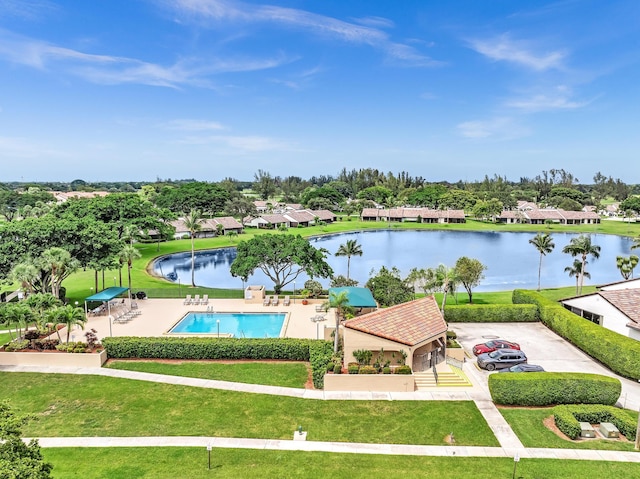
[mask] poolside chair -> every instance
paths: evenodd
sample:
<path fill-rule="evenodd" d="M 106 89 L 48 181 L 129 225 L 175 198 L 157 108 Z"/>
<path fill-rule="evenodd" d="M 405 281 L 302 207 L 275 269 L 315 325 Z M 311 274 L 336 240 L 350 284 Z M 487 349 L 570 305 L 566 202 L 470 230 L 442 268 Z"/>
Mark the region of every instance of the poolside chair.
<path fill-rule="evenodd" d="M 269 306 L 271 301 L 271 298 L 269 296 L 265 296 L 264 300 L 263 301 L 263 306 Z"/>
<path fill-rule="evenodd" d="M 184 305 L 188 305 L 192 304 L 192 299 L 190 294 L 187 294 L 183 303 Z"/>
<path fill-rule="evenodd" d="M 200 304 L 207 305 L 208 305 L 209 301 L 209 299 L 208 294 L 204 294 L 201 300 Z"/>
<path fill-rule="evenodd" d="M 289 306 L 290 304 L 290 298 L 289 296 L 285 296 L 283 300 L 283 306 Z"/>
<path fill-rule="evenodd" d="M 277 306 L 279 303 L 279 299 L 278 295 L 274 295 L 271 300 L 271 305 L 273 306 Z"/>
<path fill-rule="evenodd" d="M 200 304 L 200 296 L 201 295 L 197 294 L 194 296 L 193 303 L 191 304 L 198 305 Z"/>

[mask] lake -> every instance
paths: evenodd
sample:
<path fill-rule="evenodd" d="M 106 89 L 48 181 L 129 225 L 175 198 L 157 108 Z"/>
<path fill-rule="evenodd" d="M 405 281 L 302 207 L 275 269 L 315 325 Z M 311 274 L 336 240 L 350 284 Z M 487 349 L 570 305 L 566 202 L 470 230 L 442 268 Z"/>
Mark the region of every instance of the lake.
<path fill-rule="evenodd" d="M 328 250 L 327 260 L 336 274 L 346 275 L 347 258 L 333 256 L 340 245 L 351 239 L 356 239 L 363 249 L 363 256 L 351 258 L 350 276 L 364 285 L 373 271 L 379 270 L 382 266 L 398 268 L 404 278 L 412 268 L 436 267 L 440 263 L 452 267 L 460 256 L 466 256 L 477 259 L 487 266 L 484 279 L 474 291 L 499 291 L 517 288 L 537 289 L 539 253 L 528 241 L 536 235 L 530 232 L 478 232 L 394 230 L 376 230 L 340 234 L 311 238 L 310 242 L 316 247 Z M 235 247 L 196 252 L 195 281 L 198 286 L 240 289 L 243 285 L 241 279 L 232 277 L 228 271 L 236 255 Z M 587 270 L 591 275 L 591 279 L 585 278 L 585 285 L 603 284 L 623 280 L 616 266 L 616 255 L 630 255 L 631 238 L 612 235 L 593 234 L 592 243 L 601 247 L 600 258 L 596 260 L 588 260 Z M 543 258 L 541 287 L 545 288 L 575 285 L 575 279 L 564 272 L 564 268 L 573 264 L 573 258 L 561 250 L 578 234 L 550 232 L 555 244 L 553 252 Z M 155 273 L 177 283 L 190 284 L 191 266 L 190 251 L 164 257 L 154 261 L 153 268 Z M 274 284 L 260 271 L 256 270 L 255 274 L 249 278 L 248 284 L 263 284 L 270 290 Z M 301 275 L 296 281 L 298 291 L 308 278 Z M 328 286 L 329 280 L 320 280 L 324 287 Z M 292 284 L 286 289 L 294 289 Z"/>

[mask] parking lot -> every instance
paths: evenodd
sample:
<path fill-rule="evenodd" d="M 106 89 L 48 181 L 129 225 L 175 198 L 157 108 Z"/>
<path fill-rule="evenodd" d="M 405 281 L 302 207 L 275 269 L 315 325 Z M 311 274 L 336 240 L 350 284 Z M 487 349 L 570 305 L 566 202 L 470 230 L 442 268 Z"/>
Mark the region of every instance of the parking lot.
<path fill-rule="evenodd" d="M 594 360 L 547 328 L 541 323 L 452 323 L 448 326 L 457 333 L 459 342 L 472 357 L 467 359 L 475 363 L 475 358 L 471 352 L 474 345 L 498 338 L 516 342 L 527 355 L 528 363 L 541 365 L 547 372 L 576 372 L 593 373 L 616 377 L 621 380 L 623 389 L 620 403 L 625 407 L 637 410 L 640 406 L 640 384 L 617 376 Z M 491 372 L 480 370 L 481 375 L 485 380 Z"/>

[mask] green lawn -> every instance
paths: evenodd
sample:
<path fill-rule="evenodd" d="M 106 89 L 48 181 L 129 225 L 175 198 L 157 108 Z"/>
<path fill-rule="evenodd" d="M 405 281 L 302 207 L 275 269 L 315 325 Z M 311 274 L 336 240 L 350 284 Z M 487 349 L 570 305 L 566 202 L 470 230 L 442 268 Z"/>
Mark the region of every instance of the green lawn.
<path fill-rule="evenodd" d="M 510 458 L 427 457 L 346 454 L 294 451 L 279 451 L 224 449 L 213 449 L 211 456 L 211 470 L 208 470 L 208 456 L 205 448 L 57 448 L 43 450 L 45 460 L 54 464 L 53 475 L 56 479 L 164 479 L 237 478 L 249 477 L 264 478 L 313 478 L 352 479 L 391 478 L 484 479 L 511 478 L 514 471 L 514 461 Z M 537 478 L 570 479 L 600 479 L 604 477 L 631 478 L 640 476 L 640 464 L 608 462 L 536 459 L 521 459 L 517 466 L 516 477 L 531 479 Z"/>
<path fill-rule="evenodd" d="M 622 442 L 603 439 L 575 441 L 566 440 L 561 438 L 543 425 L 543 420 L 552 415 L 552 408 L 538 408 L 534 409 L 514 408 L 500 408 L 500 412 L 510 425 L 525 447 L 559 448 L 574 449 L 595 449 L 629 451 L 634 451 L 634 442 Z M 637 418 L 638 413 L 631 411 Z"/>
<path fill-rule="evenodd" d="M 24 428 L 24 435 L 37 437 L 60 436 L 151 436 L 180 435 L 288 439 L 300 424 L 309 432 L 309 440 L 328 441 L 424 444 L 441 445 L 449 433 L 454 432 L 457 444 L 497 446 L 498 443 L 473 401 L 324 401 L 226 391 L 95 376 L 23 373 L 0 373 L 0 399 L 7 399 L 18 412 L 35 414 L 40 418 Z"/>
<path fill-rule="evenodd" d="M 230 381 L 245 383 L 300 388 L 304 388 L 309 375 L 306 363 L 268 362 L 245 362 L 230 364 L 224 364 L 219 362 L 201 361 L 167 362 L 112 360 L 106 366 L 111 368 L 197 378 Z"/>

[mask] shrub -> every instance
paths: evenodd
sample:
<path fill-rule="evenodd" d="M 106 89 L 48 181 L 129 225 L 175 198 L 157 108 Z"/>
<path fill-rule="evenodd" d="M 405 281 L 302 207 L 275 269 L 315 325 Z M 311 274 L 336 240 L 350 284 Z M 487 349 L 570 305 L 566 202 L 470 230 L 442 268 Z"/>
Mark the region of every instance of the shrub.
<path fill-rule="evenodd" d="M 327 367 L 332 358 L 333 350 L 331 342 L 325 341 L 311 341 L 308 347 L 309 351 L 309 360 L 311 365 L 313 382 L 315 388 L 322 389 L 324 386 L 324 376 L 327 371 Z"/>
<path fill-rule="evenodd" d="M 348 374 L 358 374 L 359 372 L 359 366 L 357 365 L 349 365 L 348 368 Z"/>
<path fill-rule="evenodd" d="M 327 372 L 332 372 L 334 370 L 335 364 L 333 362 L 329 362 L 328 364 L 327 362 L 327 366 L 326 368 Z"/>
<path fill-rule="evenodd" d="M 40 333 L 38 331 L 34 330 L 30 330 L 26 332 L 24 336 L 24 339 L 29 340 L 35 340 L 39 338 L 40 337 Z"/>
<path fill-rule="evenodd" d="M 334 368 L 333 369 L 333 373 L 336 374 L 340 374 L 342 373 L 342 369 L 341 364 L 335 364 Z"/>
<path fill-rule="evenodd" d="M 55 348 L 60 351 L 71 353 L 85 353 L 87 350 L 87 344 L 82 342 L 69 342 L 71 343 L 58 344 Z"/>
<path fill-rule="evenodd" d="M 446 337 L 448 340 L 453 339 L 457 339 L 457 334 L 456 332 L 452 330 L 448 330 L 446 333 Z"/>
<path fill-rule="evenodd" d="M 374 367 L 369 365 L 363 365 L 365 366 L 361 366 L 359 370 L 359 374 L 377 374 L 378 370 Z"/>
<path fill-rule="evenodd" d="M 354 357 L 357 361 L 359 365 L 367 365 L 370 363 L 372 356 L 372 351 L 363 349 L 359 349 L 361 350 L 356 350 L 352 353 Z"/>
<path fill-rule="evenodd" d="M 491 304 L 487 305 L 448 306 L 444 312 L 444 317 L 447 322 L 536 322 L 540 320 L 539 319 L 536 306 L 529 304 Z"/>
<path fill-rule="evenodd" d="M 36 349 L 45 351 L 52 350 L 56 350 L 56 346 L 60 343 L 58 339 L 37 339 L 34 344 Z"/>
<path fill-rule="evenodd" d="M 586 422 L 593 424 L 605 422 L 612 422 L 624 436 L 630 440 L 635 440 L 636 436 L 636 428 L 637 424 L 634 418 L 624 410 L 612 406 L 602 405 L 564 405 L 553 407 L 555 424 L 566 435 L 572 439 L 576 439 L 581 433 L 579 422 Z"/>
<path fill-rule="evenodd" d="M 538 308 L 541 321 L 558 335 L 564 338 L 592 357 L 598 360 L 614 372 L 622 376 L 636 380 L 640 379 L 640 342 L 602 327 L 575 314 L 566 309 L 560 304 L 550 300 L 535 292 L 518 290 L 514 290 L 512 297 L 513 302 L 527 302 L 531 304 L 535 304 Z"/>
<path fill-rule="evenodd" d="M 383 368 L 382 370 L 383 374 L 391 374 L 391 368 L 388 366 L 384 367 Z"/>
<path fill-rule="evenodd" d="M 595 374 L 579 373 L 560 373 L 538 372 L 522 374 L 513 373 L 505 374 L 493 374 L 489 376 L 489 388 L 493 401 L 498 404 L 524 406 L 543 406 L 559 404 L 615 404 L 621 393 L 621 384 L 618 379 Z"/>
<path fill-rule="evenodd" d="M 15 340 L 5 345 L 5 351 L 10 351 L 10 352 L 23 350 L 27 348 L 29 345 L 29 340 Z"/>
<path fill-rule="evenodd" d="M 398 374 L 403 374 L 407 375 L 412 373 L 411 367 L 407 365 L 402 365 L 397 368 L 396 367 L 395 373 Z"/>

